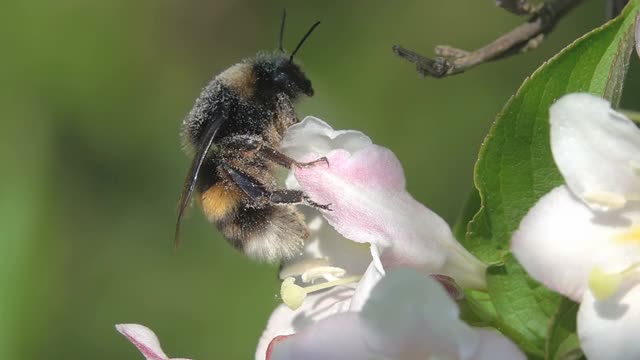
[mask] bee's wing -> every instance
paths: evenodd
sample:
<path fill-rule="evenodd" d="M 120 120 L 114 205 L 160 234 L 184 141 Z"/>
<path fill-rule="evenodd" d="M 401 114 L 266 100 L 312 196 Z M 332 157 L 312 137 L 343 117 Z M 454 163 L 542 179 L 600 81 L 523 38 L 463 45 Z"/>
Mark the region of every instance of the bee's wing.
<path fill-rule="evenodd" d="M 189 171 L 185 180 L 184 185 L 179 202 L 177 219 L 176 223 L 174 243 L 176 247 L 179 245 L 180 239 L 179 237 L 181 221 L 184 214 L 191 201 L 191 198 L 196 185 L 201 167 L 213 143 L 216 134 L 223 123 L 227 116 L 227 112 L 221 110 L 216 112 L 209 126 L 205 131 L 197 150 L 190 167 Z"/>
<path fill-rule="evenodd" d="M 238 169 L 234 169 L 227 164 L 223 164 L 224 169 L 234 183 L 250 198 L 255 201 L 258 201 L 264 199 L 268 199 L 270 195 L 270 192 L 262 182 L 255 178 Z"/>

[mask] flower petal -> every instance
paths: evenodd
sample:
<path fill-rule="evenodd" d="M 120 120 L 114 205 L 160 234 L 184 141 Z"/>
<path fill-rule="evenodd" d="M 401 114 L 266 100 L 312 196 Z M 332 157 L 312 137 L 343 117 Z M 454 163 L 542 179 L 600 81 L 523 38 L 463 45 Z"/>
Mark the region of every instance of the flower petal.
<path fill-rule="evenodd" d="M 439 274 L 431 274 L 430 277 L 440 283 L 440 284 L 454 301 L 458 301 L 464 299 L 465 295 L 463 289 L 456 283 L 454 279 L 448 276 Z"/>
<path fill-rule="evenodd" d="M 610 104 L 605 100 L 589 94 L 577 93 L 564 96 L 550 107 L 551 143 L 554 158 L 570 190 L 594 209 L 601 210 L 621 208 L 628 200 L 640 200 L 640 178 L 638 171 L 640 164 L 640 131 L 631 120 L 611 109 Z"/>
<path fill-rule="evenodd" d="M 569 191 L 568 187 L 560 186 L 543 196 L 522 220 L 519 228 L 512 237 L 511 248 L 518 260 L 531 276 L 548 287 L 576 301 L 580 301 L 588 285 L 589 274 L 596 266 L 607 272 L 620 271 L 640 260 L 640 238 L 628 239 L 622 238 L 629 230 L 630 225 L 640 221 L 640 210 L 632 209 L 624 213 L 594 213 Z"/>
<path fill-rule="evenodd" d="M 283 340 L 289 337 L 295 335 L 279 335 L 274 338 L 270 341 L 268 346 L 266 350 L 266 354 L 265 359 L 267 360 L 271 360 L 272 358 L 272 354 L 276 344 L 280 343 Z"/>
<path fill-rule="evenodd" d="M 151 360 L 189 360 L 187 359 L 169 359 L 166 354 L 162 350 L 158 339 L 154 332 L 145 326 L 137 324 L 119 324 L 115 326 L 117 330 L 136 346 L 146 359 Z"/>
<path fill-rule="evenodd" d="M 273 346 L 270 360 L 324 360 L 328 359 L 337 360 L 366 360 L 378 358 L 371 351 L 365 341 L 365 331 L 358 313 L 348 312 L 335 315 L 314 324 L 300 333 L 283 339 Z"/>
<path fill-rule="evenodd" d="M 362 310 L 361 315 L 368 329 L 368 338 L 367 342 L 376 354 L 381 354 L 390 359 L 414 359 L 419 354 L 424 358 L 468 358 L 477 346 L 477 339 L 474 331 L 458 318 L 459 311 L 457 306 L 438 282 L 413 270 L 403 268 L 389 272 L 373 290 L 369 299 Z"/>
<path fill-rule="evenodd" d="M 399 180 L 403 175 L 399 162 L 390 151 L 374 145 L 352 154 L 343 150 L 336 150 L 328 154 L 329 168 L 319 166 L 296 169 L 295 175 L 307 194 L 316 202 L 331 205 L 331 210 L 324 213 L 325 217 L 336 230 L 347 238 L 357 242 L 375 244 L 382 248 L 389 247 L 395 231 L 402 233 L 402 229 L 395 229 L 401 224 L 394 224 L 391 220 L 401 221 L 402 214 L 393 214 L 396 207 L 412 207 L 416 201 L 410 202 L 404 191 L 404 179 Z M 445 260 L 437 256 L 441 262 Z M 411 209 L 402 209 L 406 212 Z"/>
<path fill-rule="evenodd" d="M 493 345 L 497 351 L 509 351 L 510 359 L 524 359 L 524 355 L 505 339 L 496 334 L 487 335 L 482 331 L 475 331 L 458 318 L 458 308 L 438 282 L 425 275 L 409 269 L 399 269 L 390 272 L 377 283 L 361 312 L 349 312 L 331 316 L 312 325 L 295 335 L 282 339 L 272 346 L 272 360 L 315 359 L 350 359 L 357 360 L 382 359 L 405 360 L 435 358 L 477 359 L 489 358 Z M 499 354 L 495 353 L 496 358 L 500 359 Z M 484 347 L 481 341 L 487 342 Z"/>
<path fill-rule="evenodd" d="M 316 154 L 320 157 L 325 155 L 335 149 L 343 149 L 349 152 L 353 152 L 364 147 L 372 144 L 371 139 L 361 132 L 353 130 L 335 130 L 325 122 L 315 117 L 307 116 L 299 123 L 288 128 L 281 143 L 280 150 L 289 156 L 301 162 L 308 154 L 312 153 Z"/>
<path fill-rule="evenodd" d="M 284 304 L 279 305 L 273 312 L 257 346 L 255 357 L 256 360 L 263 360 L 271 341 L 278 336 L 295 334 L 312 324 L 331 315 L 347 311 L 349 308 L 354 291 L 353 288 L 341 286 L 333 288 L 327 291 L 311 294 L 307 296 L 301 307 L 295 310 L 291 310 Z"/>
<path fill-rule="evenodd" d="M 351 300 L 350 307 L 350 311 L 361 311 L 365 304 L 368 300 L 374 287 L 378 284 L 379 281 L 383 278 L 384 274 L 380 272 L 378 268 L 373 261 L 369 266 L 359 282 L 357 287 Z"/>
<path fill-rule="evenodd" d="M 578 332 L 582 349 L 589 360 L 603 360 L 607 359 L 626 360 L 633 360 L 640 359 L 640 345 L 636 336 L 640 331 L 640 286 L 637 285 L 631 288 L 625 289 L 615 296 L 605 301 L 597 301 L 591 292 L 587 291 L 580 306 L 577 319 Z"/>
<path fill-rule="evenodd" d="M 636 46 L 636 50 L 639 57 L 640 57 L 640 13 L 636 19 L 636 31 L 635 36 Z"/>
<path fill-rule="evenodd" d="M 356 242 L 375 244 L 382 254 L 382 263 L 386 266 L 394 266 L 405 265 L 420 268 L 424 271 L 438 273 L 451 276 L 464 287 L 483 288 L 485 266 L 462 247 L 455 239 L 447 223 L 440 217 L 418 202 L 406 191 L 404 176 L 401 164 L 392 152 L 380 146 L 370 145 L 351 153 L 344 150 L 334 150 L 327 155 L 330 166 L 318 166 L 296 169 L 295 176 L 305 191 L 316 203 L 331 204 L 331 211 L 322 211 L 323 215 L 336 230 L 345 237 Z"/>
<path fill-rule="evenodd" d="M 289 270 L 289 266 L 296 266 L 297 263 L 309 261 L 309 259 L 322 259 L 328 265 L 335 266 L 346 270 L 346 276 L 362 275 L 365 271 L 371 261 L 371 256 L 368 244 L 355 243 L 347 239 L 339 233 L 331 226 L 327 222 L 317 210 L 301 206 L 300 210 L 305 216 L 309 231 L 309 238 L 306 240 L 304 249 L 300 255 L 288 260 L 282 271 Z M 293 275 L 281 273 L 281 278 Z"/>
<path fill-rule="evenodd" d="M 479 345 L 470 360 L 522 360 L 526 359 L 525 355 L 522 352 L 514 343 L 502 335 L 494 331 L 487 329 L 476 329 L 476 331 L 479 336 Z"/>

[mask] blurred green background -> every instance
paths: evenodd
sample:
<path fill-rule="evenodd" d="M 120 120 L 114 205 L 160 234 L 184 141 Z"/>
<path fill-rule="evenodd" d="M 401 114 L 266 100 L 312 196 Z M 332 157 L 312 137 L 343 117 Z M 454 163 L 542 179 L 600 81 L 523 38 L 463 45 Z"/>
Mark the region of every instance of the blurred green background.
<path fill-rule="evenodd" d="M 317 95 L 300 103 L 298 114 L 319 116 L 338 128 L 361 129 L 377 142 L 392 149 L 403 162 L 411 193 L 452 223 L 468 194 L 477 149 L 496 114 L 527 75 L 559 49 L 604 20 L 604 3 L 591 0 L 572 13 L 537 51 L 480 67 L 460 76 L 439 80 L 420 78 L 411 66 L 392 55 L 391 44 L 400 44 L 430 55 L 432 46 L 442 43 L 465 48 L 476 48 L 523 20 L 494 7 L 493 0 L 431 1 L 200 1 L 166 0 L 125 1 L 36 0 L 3 3 L 0 101 L 2 170 L 0 202 L 0 359 L 142 359 L 135 349 L 113 329 L 115 323 L 136 322 L 154 328 L 168 354 L 199 359 L 250 359 L 272 308 L 278 304 L 275 267 L 253 263 L 229 247 L 196 208 L 184 225 L 184 245 L 176 252 L 172 247 L 176 202 L 189 161 L 180 150 L 178 127 L 202 87 L 218 72 L 261 49 L 275 49 L 282 7 L 289 11 L 285 44 L 291 49 L 314 20 L 324 21 L 298 56 L 313 83 Z M 622 106 L 639 110 L 640 70 L 635 58 Z"/>

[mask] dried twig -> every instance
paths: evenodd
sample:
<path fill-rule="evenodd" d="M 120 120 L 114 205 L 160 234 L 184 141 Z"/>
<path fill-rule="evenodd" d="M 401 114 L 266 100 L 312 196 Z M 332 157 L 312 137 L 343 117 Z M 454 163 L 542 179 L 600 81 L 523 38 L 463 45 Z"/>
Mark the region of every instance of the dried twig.
<path fill-rule="evenodd" d="M 436 57 L 431 59 L 397 45 L 393 45 L 393 51 L 399 56 L 416 65 L 416 70 L 424 76 L 430 76 L 436 78 L 440 78 L 464 72 L 468 69 L 480 64 L 533 49 L 541 43 L 545 35 L 551 31 L 556 23 L 560 19 L 584 0 L 550 0 L 538 6 L 533 5 L 525 0 L 497 0 L 498 5 L 512 12 L 520 14 L 528 13 L 532 15 L 528 21 L 520 25 L 483 47 L 471 52 L 448 46 L 439 46 L 435 48 Z"/>
<path fill-rule="evenodd" d="M 536 13 L 540 9 L 540 5 L 535 5 L 527 0 L 496 0 L 496 5 L 503 8 L 512 13 L 518 15 L 531 15 Z"/>

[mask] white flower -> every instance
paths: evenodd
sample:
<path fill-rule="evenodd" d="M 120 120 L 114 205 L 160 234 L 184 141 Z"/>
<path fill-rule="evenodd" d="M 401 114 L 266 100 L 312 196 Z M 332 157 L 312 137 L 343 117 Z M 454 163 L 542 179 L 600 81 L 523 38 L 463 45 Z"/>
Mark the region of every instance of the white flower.
<path fill-rule="evenodd" d="M 640 359 L 640 344 L 635 337 L 640 329 L 640 245 L 640 167 L 640 130 L 625 116 L 612 110 L 607 101 L 588 94 L 570 94 L 557 101 L 550 109 L 551 145 L 555 161 L 566 182 L 541 198 L 525 217 L 513 237 L 511 247 L 518 260 L 533 277 L 552 289 L 581 303 L 578 315 L 578 333 L 584 353 L 591 359 Z"/>
<path fill-rule="evenodd" d="M 147 360 L 188 360 L 190 359 L 178 358 L 169 358 L 162 350 L 158 339 L 154 332 L 145 326 L 137 324 L 121 324 L 116 325 L 116 329 L 130 341 L 134 344 Z"/>
<path fill-rule="evenodd" d="M 335 288 L 324 294 L 314 294 L 312 301 L 305 302 L 304 306 L 294 312 L 282 306 L 273 313 L 256 354 L 256 359 L 281 360 L 326 360 L 357 360 L 380 359 L 398 360 L 431 359 L 526 359 L 515 345 L 498 333 L 489 330 L 472 328 L 459 319 L 459 310 L 440 284 L 431 278 L 410 269 L 399 269 L 390 272 L 372 287 L 360 288 L 354 292 L 347 288 Z M 344 312 L 341 308 L 347 308 L 350 297 L 358 295 L 361 291 L 365 301 L 361 309 Z M 290 336 L 274 336 L 294 334 Z"/>

